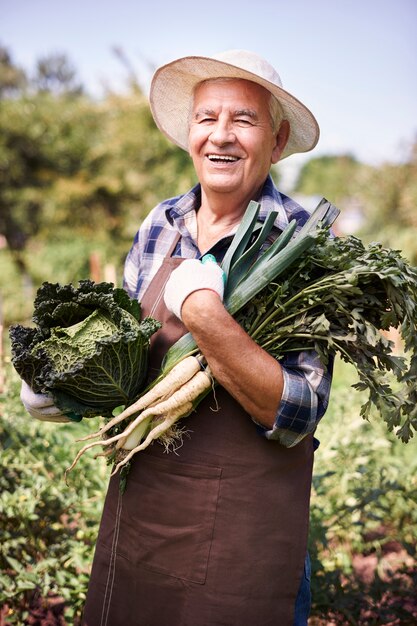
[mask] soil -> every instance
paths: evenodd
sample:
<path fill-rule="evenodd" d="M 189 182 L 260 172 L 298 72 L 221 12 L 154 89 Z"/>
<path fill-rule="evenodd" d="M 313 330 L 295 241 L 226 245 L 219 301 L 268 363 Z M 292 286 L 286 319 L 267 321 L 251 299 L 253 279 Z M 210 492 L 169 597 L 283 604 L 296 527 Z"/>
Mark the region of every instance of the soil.
<path fill-rule="evenodd" d="M 18 623 L 22 626 L 50 626 L 69 626 L 64 617 L 65 602 L 63 598 L 54 596 L 45 598 L 36 595 L 31 600 L 29 608 L 21 607 L 22 615 L 24 621 Z M 14 621 L 11 621 L 17 611 L 16 609 L 12 610 L 8 605 L 4 605 L 0 610 L 0 626 L 8 626 Z M 75 622 L 73 626 L 80 626 Z"/>

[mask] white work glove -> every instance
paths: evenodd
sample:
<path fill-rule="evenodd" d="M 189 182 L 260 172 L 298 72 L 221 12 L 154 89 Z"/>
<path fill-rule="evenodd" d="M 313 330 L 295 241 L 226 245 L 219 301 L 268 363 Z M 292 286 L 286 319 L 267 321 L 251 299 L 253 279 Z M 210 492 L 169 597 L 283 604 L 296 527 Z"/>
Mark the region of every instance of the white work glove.
<path fill-rule="evenodd" d="M 223 300 L 224 290 L 224 272 L 217 263 L 212 255 L 206 255 L 201 261 L 196 259 L 188 259 L 182 262 L 172 273 L 166 285 L 164 295 L 164 300 L 168 309 L 181 320 L 181 308 L 186 298 L 195 291 L 203 289 L 208 289 L 217 293 L 222 301 Z"/>
<path fill-rule="evenodd" d="M 39 420 L 60 423 L 73 421 L 61 412 L 59 408 L 55 406 L 52 396 L 48 394 L 35 393 L 25 381 L 22 381 L 21 392 L 20 397 L 23 404 L 26 409 L 31 416 Z"/>

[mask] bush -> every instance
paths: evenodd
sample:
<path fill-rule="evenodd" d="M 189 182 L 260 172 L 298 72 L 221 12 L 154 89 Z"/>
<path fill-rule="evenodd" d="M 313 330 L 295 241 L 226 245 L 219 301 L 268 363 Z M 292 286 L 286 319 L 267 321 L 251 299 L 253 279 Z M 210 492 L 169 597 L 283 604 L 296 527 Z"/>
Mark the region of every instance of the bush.
<path fill-rule="evenodd" d="M 39 600 L 46 608 L 49 598 L 65 602 L 65 617 L 70 625 L 76 623 L 84 602 L 99 519 L 106 487 L 108 470 L 104 462 L 86 457 L 80 461 L 79 471 L 72 473 L 68 486 L 64 481 L 64 471 L 71 462 L 76 450 L 74 439 L 86 431 L 82 424 L 49 424 L 30 419 L 25 414 L 18 395 L 20 385 L 15 374 L 8 378 L 7 393 L 1 400 L 2 414 L 0 418 L 1 469 L 0 476 L 0 523 L 2 530 L 2 540 L 0 550 L 0 606 L 5 614 L 5 624 L 23 624 L 33 607 L 39 607 Z"/>
<path fill-rule="evenodd" d="M 412 624 L 417 616 L 417 603 L 413 600 L 417 578 L 417 548 L 415 530 L 417 522 L 417 459 L 414 440 L 405 446 L 394 434 L 387 434 L 385 426 L 378 420 L 366 422 L 359 416 L 360 395 L 348 386 L 355 381 L 352 369 L 338 361 L 333 392 L 328 412 L 318 430 L 321 445 L 316 453 L 311 512 L 310 548 L 312 559 L 312 587 L 314 603 L 313 615 L 324 617 L 333 616 L 336 624 Z M 401 622 L 391 621 L 400 618 Z"/>

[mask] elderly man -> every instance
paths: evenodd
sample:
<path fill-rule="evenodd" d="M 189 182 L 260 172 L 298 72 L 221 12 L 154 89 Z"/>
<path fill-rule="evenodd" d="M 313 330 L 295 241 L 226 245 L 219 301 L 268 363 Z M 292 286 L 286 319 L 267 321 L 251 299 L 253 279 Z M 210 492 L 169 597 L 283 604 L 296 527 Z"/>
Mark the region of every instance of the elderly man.
<path fill-rule="evenodd" d="M 140 299 L 144 313 L 164 322 L 152 341 L 151 368 L 155 375 L 168 348 L 184 333 L 190 330 L 219 384 L 215 400 L 209 395 L 186 421 L 190 435 L 177 453 L 166 455 L 162 446 L 155 444 L 133 459 L 126 492 L 120 496 L 117 477 L 111 479 L 104 508 L 83 620 L 84 626 L 287 626 L 307 624 L 310 597 L 307 546 L 310 491 L 314 449 L 313 433 L 327 406 L 331 376 L 314 353 L 289 354 L 280 362 L 258 347 L 228 313 L 222 303 L 221 273 L 217 264 L 189 263 L 209 252 L 220 263 L 250 200 L 261 204 L 261 221 L 272 210 L 279 211 L 275 225 L 277 234 L 295 217 L 300 228 L 309 216 L 298 204 L 278 191 L 269 174 L 270 166 L 292 153 L 312 150 L 320 133 L 315 119 L 307 108 L 282 88 L 279 76 L 271 65 L 251 51 L 230 51 L 214 57 L 184 57 L 160 68 L 153 78 L 150 95 L 151 110 L 158 127 L 170 140 L 190 153 L 199 183 L 184 195 L 164 201 L 150 212 L 139 230 L 125 264 L 125 287 L 131 296 Z M 281 444 L 283 432 L 287 446 Z"/>

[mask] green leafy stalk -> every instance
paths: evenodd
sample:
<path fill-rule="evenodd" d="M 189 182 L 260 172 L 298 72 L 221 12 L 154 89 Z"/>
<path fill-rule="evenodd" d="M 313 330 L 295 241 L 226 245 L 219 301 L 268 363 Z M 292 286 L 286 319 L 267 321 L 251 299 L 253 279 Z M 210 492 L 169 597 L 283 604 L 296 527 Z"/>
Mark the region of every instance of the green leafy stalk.
<path fill-rule="evenodd" d="M 252 235 L 239 228 L 232 250 L 225 261 L 230 284 L 226 289 L 225 306 L 254 340 L 279 360 L 288 352 L 308 350 L 315 351 L 326 364 L 337 354 L 356 369 L 359 381 L 353 387 L 368 394 L 360 412 L 365 419 L 376 412 L 403 442 L 408 442 L 417 426 L 417 269 L 410 266 L 396 250 L 386 249 L 376 243 L 367 247 L 356 237 L 332 238 L 328 236 L 328 227 L 337 216 L 337 209 L 323 199 L 299 233 L 293 238 L 294 223 L 290 225 L 266 251 L 259 253 L 261 245 L 252 244 L 245 250 L 242 245 L 248 246 L 256 226 L 257 206 L 251 203 L 245 223 Z M 196 352 L 197 348 L 192 336 L 188 333 L 176 343 L 168 353 L 164 365 L 167 369 L 187 354 Z M 394 355 L 392 343 L 384 335 L 393 327 L 399 329 L 403 347 L 403 355 Z M 263 244 L 267 228 L 262 231 Z"/>
<path fill-rule="evenodd" d="M 265 287 L 283 272 L 305 251 L 313 244 L 321 226 L 325 225 L 330 226 L 338 216 L 339 210 L 323 198 L 311 215 L 298 234 L 293 238 L 297 224 L 293 220 L 270 247 L 260 253 L 262 245 L 271 233 L 273 226 L 273 220 L 269 219 L 261 230 L 257 232 L 257 237 L 248 250 L 246 248 L 252 237 L 256 231 L 257 219 L 260 207 L 259 203 L 250 202 L 240 225 L 222 263 L 222 267 L 228 278 L 225 291 L 225 307 L 233 316 Z M 191 334 L 188 333 L 182 337 L 170 348 L 163 362 L 162 375 L 171 369 L 179 361 L 187 355 L 197 353 L 197 346 Z M 228 283 L 229 279 L 233 286 L 231 290 Z M 244 262 L 240 261 L 244 256 Z"/>
<path fill-rule="evenodd" d="M 278 359 L 291 351 L 315 350 L 326 363 L 335 353 L 355 367 L 359 380 L 354 388 L 367 392 L 368 396 L 361 409 L 362 416 L 367 419 L 375 410 L 386 423 L 390 431 L 396 428 L 397 436 L 405 442 L 412 437 L 417 424 L 417 269 L 408 265 L 398 252 L 373 243 L 367 249 L 359 239 L 352 237 L 330 239 L 324 230 L 310 249 L 281 275 L 279 283 L 273 282 L 248 303 L 235 318 L 257 343 Z M 394 355 L 391 343 L 383 333 L 393 327 L 398 327 L 403 341 L 403 355 Z"/>

